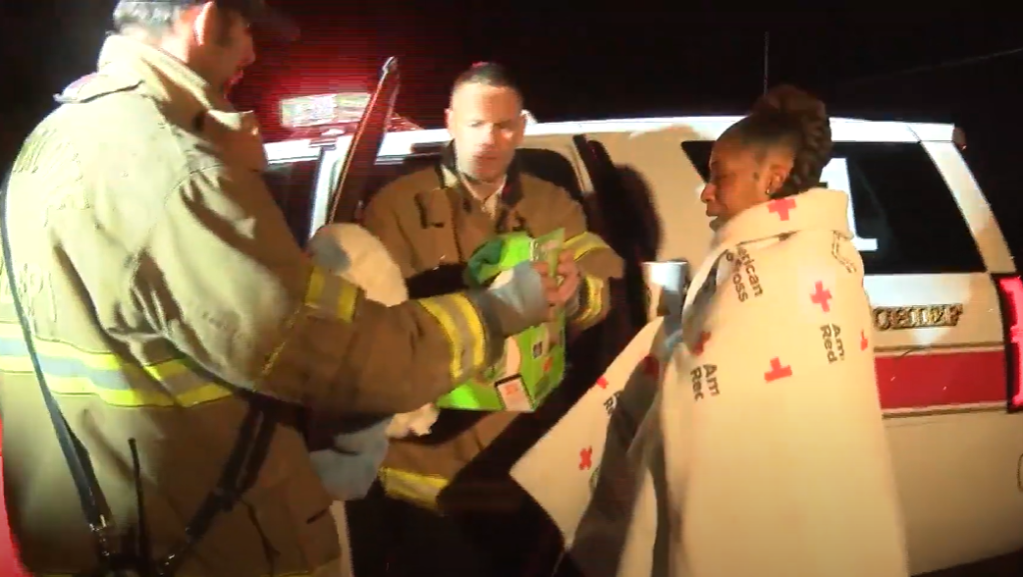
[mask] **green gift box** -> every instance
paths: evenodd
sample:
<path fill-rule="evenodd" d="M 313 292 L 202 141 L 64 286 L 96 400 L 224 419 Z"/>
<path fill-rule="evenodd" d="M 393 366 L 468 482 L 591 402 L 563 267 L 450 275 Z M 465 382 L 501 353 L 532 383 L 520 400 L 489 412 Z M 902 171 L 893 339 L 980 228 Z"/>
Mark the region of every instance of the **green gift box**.
<path fill-rule="evenodd" d="M 493 365 L 439 399 L 435 405 L 441 408 L 484 411 L 503 411 L 532 412 L 562 382 L 565 366 L 565 314 L 561 310 L 552 321 L 528 329 L 506 340 L 503 356 Z M 503 234 L 481 246 L 470 258 L 465 272 L 467 285 L 481 288 L 491 283 L 501 274 L 524 261 L 547 261 L 554 271 L 564 240 L 564 229 L 560 229 L 535 239 L 522 232 Z"/>

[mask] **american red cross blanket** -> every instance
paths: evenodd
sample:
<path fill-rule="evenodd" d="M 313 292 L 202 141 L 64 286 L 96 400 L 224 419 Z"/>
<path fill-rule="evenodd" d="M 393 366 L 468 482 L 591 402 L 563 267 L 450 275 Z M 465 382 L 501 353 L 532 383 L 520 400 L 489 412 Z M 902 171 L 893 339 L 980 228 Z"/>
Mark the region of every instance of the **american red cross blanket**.
<path fill-rule="evenodd" d="M 574 559 L 588 577 L 904 577 L 908 575 L 902 523 L 876 387 L 871 314 L 863 283 L 863 266 L 847 223 L 847 194 L 818 188 L 796 196 L 770 201 L 744 211 L 718 229 L 709 255 L 696 272 L 684 306 L 679 331 L 648 327 L 615 363 L 637 368 L 648 356 L 663 362 L 649 405 L 622 454 L 585 452 L 599 429 L 592 423 L 615 421 L 581 404 L 557 426 L 517 464 L 513 474 L 562 528 Z M 601 469 L 593 489 L 578 481 L 599 464 Z M 605 425 L 605 439 L 615 439 L 616 427 Z M 542 478 L 530 473 L 542 466 L 547 470 Z M 565 507 L 567 501 L 582 502 L 582 507 Z"/>

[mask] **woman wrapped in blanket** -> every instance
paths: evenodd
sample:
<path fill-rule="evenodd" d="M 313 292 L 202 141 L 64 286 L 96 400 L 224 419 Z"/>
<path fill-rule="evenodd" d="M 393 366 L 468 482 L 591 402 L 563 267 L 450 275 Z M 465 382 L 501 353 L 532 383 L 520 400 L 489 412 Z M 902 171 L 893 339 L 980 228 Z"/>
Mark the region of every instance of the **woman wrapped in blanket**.
<path fill-rule="evenodd" d="M 779 87 L 758 100 L 751 113 L 724 132 L 712 148 L 709 181 L 701 195 L 715 233 L 710 253 L 695 274 L 683 311 L 681 342 L 673 350 L 658 397 L 628 451 L 638 477 L 624 554 L 617 568 L 619 576 L 720 577 L 904 577 L 909 575 L 902 522 L 876 387 L 871 312 L 863 284 L 863 262 L 851 242 L 846 193 L 825 189 L 819 181 L 832 147 L 830 125 L 822 103 L 793 87 Z"/>

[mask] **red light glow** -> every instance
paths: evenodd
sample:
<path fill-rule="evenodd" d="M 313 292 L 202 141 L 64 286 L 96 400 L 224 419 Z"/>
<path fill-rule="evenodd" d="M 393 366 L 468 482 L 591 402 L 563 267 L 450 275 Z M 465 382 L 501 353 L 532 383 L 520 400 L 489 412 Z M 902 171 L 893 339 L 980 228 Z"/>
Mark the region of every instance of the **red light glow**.
<path fill-rule="evenodd" d="M 1003 321 L 1006 327 L 1006 346 L 1010 354 L 1006 360 L 1009 365 L 1009 401 L 1010 409 L 1023 409 L 1023 363 L 1023 324 L 1021 324 L 1021 313 L 1023 313 L 1023 282 L 1019 276 L 999 278 L 998 285 L 1004 300 L 1003 314 L 1006 318 Z"/>

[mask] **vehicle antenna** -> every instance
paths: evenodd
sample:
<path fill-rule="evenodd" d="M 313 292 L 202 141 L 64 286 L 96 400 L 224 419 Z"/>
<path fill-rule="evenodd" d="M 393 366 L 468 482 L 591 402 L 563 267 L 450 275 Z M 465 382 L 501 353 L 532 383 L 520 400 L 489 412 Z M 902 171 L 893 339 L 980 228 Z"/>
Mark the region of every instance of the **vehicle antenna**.
<path fill-rule="evenodd" d="M 764 45 L 763 68 L 763 93 L 766 94 L 768 90 L 769 74 L 769 31 L 764 31 Z"/>

